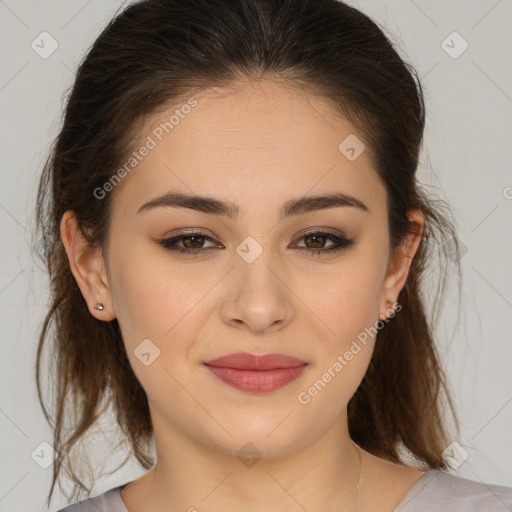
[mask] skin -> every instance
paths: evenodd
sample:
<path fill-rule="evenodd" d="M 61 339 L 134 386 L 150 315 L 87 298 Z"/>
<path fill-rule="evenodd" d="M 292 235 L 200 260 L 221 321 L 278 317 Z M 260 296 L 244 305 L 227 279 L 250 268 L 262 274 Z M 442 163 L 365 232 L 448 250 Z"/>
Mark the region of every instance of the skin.
<path fill-rule="evenodd" d="M 408 213 L 414 231 L 398 249 L 390 251 L 386 210 L 386 191 L 366 150 L 352 162 L 337 147 L 350 134 L 366 140 L 349 121 L 338 115 L 324 99 L 267 81 L 231 89 L 208 90 L 194 96 L 199 104 L 163 139 L 114 190 L 107 256 L 85 242 L 71 210 L 62 217 L 62 238 L 75 277 L 93 315 L 104 322 L 118 317 L 131 366 L 146 392 L 154 428 L 157 464 L 146 474 L 123 489 L 122 498 L 130 512 L 161 511 L 294 511 L 353 510 L 359 463 L 358 450 L 362 461 L 358 509 L 390 512 L 424 473 L 419 469 L 386 462 L 354 446 L 348 434 L 347 404 L 364 376 L 376 341 L 371 336 L 361 350 L 306 406 L 296 398 L 322 376 L 361 333 L 388 311 L 387 301 L 394 303 L 404 285 L 423 230 L 423 214 L 413 210 Z M 298 379 L 269 394 L 244 393 L 216 379 L 201 363 L 236 351 L 289 354 L 310 364 Z M 241 213 L 237 220 L 182 208 L 162 207 L 138 214 L 140 205 L 172 189 L 237 203 Z M 350 194 L 366 204 L 370 211 L 349 207 L 328 208 L 279 220 L 279 210 L 284 201 L 302 196 L 335 192 Z M 205 247 L 201 255 L 195 257 L 169 251 L 157 243 L 185 230 L 200 230 L 216 241 L 178 243 L 180 247 Z M 333 244 L 302 237 L 321 228 L 333 234 L 340 230 L 357 244 L 339 251 L 311 256 L 298 247 L 323 248 Z M 138 345 L 147 337 L 160 349 L 160 355 L 147 367 L 133 354 Z M 250 264 L 235 251 L 248 235 L 254 238 L 264 251 Z M 242 463 L 236 453 L 249 441 L 258 448 L 262 456 L 251 468 Z M 150 119 L 141 131 L 141 141 L 174 112 L 175 107 Z M 97 301 L 104 305 L 103 312 L 93 309 Z"/>

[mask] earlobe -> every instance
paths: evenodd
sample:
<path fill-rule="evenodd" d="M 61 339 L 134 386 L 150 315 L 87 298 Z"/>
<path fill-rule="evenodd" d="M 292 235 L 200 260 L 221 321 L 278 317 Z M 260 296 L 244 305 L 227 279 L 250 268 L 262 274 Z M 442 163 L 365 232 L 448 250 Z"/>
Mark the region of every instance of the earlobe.
<path fill-rule="evenodd" d="M 62 217 L 60 226 L 61 238 L 67 254 L 71 270 L 86 302 L 92 315 L 100 320 L 109 321 L 116 317 L 112 301 L 108 277 L 106 273 L 101 248 L 91 245 L 85 238 L 79 226 L 73 210 L 67 210 Z M 103 308 L 94 307 L 97 304 L 102 304 Z"/>

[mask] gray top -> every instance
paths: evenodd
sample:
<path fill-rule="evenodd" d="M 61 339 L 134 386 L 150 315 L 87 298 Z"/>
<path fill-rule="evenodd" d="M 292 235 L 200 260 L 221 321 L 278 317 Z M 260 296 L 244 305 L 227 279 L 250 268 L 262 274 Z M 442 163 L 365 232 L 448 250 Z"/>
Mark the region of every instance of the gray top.
<path fill-rule="evenodd" d="M 482 483 L 462 478 L 441 470 L 429 470 L 420 478 L 392 512 L 512 512 L 512 487 L 508 487 Z M 120 492 L 128 483 L 110 490 L 96 497 L 87 499 L 77 504 L 73 504 L 57 512 L 129 512 L 121 498 Z"/>

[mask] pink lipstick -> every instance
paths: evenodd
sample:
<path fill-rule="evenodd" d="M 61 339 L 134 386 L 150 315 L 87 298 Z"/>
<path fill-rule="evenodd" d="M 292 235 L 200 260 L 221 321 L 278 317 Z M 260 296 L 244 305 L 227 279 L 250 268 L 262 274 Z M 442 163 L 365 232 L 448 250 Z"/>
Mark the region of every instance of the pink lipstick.
<path fill-rule="evenodd" d="M 279 354 L 255 355 L 247 353 L 239 352 L 203 363 L 218 379 L 242 391 L 256 393 L 270 392 L 279 389 L 300 376 L 309 364 L 296 358 Z"/>

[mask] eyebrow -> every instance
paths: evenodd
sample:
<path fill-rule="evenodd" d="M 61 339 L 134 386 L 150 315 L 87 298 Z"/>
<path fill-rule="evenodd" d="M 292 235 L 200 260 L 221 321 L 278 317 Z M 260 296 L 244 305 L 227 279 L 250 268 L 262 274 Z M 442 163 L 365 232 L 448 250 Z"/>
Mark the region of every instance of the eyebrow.
<path fill-rule="evenodd" d="M 159 207 L 165 207 L 186 208 L 209 214 L 226 216 L 231 219 L 237 220 L 240 211 L 238 205 L 230 201 L 223 201 L 207 196 L 191 195 L 175 191 L 171 191 L 163 195 L 155 198 L 144 204 L 138 209 L 137 214 Z M 281 219 L 287 217 L 335 207 L 354 207 L 366 212 L 370 211 L 368 207 L 360 200 L 350 195 L 342 193 L 320 195 L 305 196 L 289 200 L 284 203 L 280 210 L 280 215 Z"/>

